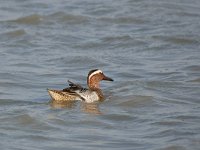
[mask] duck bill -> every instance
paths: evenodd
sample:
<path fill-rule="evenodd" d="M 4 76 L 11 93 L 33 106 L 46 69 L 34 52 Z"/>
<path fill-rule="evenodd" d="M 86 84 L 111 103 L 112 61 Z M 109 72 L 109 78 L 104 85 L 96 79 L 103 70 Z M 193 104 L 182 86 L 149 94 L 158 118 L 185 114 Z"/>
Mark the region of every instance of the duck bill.
<path fill-rule="evenodd" d="M 104 75 L 103 80 L 111 81 L 115 81 L 113 79 Z"/>

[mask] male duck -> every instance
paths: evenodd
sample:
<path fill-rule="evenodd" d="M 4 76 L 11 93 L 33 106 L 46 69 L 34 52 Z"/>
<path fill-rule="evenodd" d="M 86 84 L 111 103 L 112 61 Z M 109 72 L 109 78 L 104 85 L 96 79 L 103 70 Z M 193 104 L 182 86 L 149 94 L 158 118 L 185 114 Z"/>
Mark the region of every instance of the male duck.
<path fill-rule="evenodd" d="M 104 100 L 104 97 L 99 84 L 101 80 L 105 80 L 112 81 L 114 80 L 104 75 L 102 71 L 98 69 L 93 69 L 95 70 L 91 70 L 88 74 L 87 81 L 88 89 L 81 86 L 70 81 L 68 81 L 70 87 L 66 88 L 62 90 L 56 90 L 48 89 L 48 92 L 52 99 L 58 102 L 62 102 L 78 100 L 84 101 L 88 103 Z"/>

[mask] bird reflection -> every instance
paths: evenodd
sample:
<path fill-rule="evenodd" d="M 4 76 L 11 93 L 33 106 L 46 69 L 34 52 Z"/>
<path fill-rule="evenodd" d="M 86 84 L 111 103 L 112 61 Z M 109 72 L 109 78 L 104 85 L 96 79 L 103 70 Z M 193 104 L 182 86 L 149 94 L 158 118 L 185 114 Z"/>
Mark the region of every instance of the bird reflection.
<path fill-rule="evenodd" d="M 100 104 L 99 102 L 95 103 L 89 103 L 81 102 L 81 105 L 80 106 L 82 111 L 86 113 L 93 114 L 102 114 L 100 110 L 99 109 L 99 104 Z M 78 102 L 79 101 L 71 101 L 59 102 L 52 100 L 50 102 L 50 106 L 53 108 L 59 109 L 61 108 L 72 109 L 76 107 Z"/>
<path fill-rule="evenodd" d="M 102 114 L 100 110 L 99 109 L 99 103 L 82 103 L 81 107 L 83 112 L 93 114 Z"/>
<path fill-rule="evenodd" d="M 52 108 L 71 108 L 69 109 L 75 108 L 76 104 L 76 101 L 69 101 L 61 102 L 57 102 L 53 100 L 49 102 L 51 103 L 50 104 Z"/>

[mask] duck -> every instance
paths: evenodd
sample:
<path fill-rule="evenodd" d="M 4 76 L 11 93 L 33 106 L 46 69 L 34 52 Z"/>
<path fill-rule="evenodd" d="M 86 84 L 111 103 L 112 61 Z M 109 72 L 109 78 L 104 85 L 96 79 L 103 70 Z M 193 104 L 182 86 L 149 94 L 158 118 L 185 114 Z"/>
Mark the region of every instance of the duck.
<path fill-rule="evenodd" d="M 75 84 L 75 83 L 68 80 L 69 86 L 69 87 L 62 89 L 64 90 L 47 89 L 49 94 L 53 101 L 60 102 L 66 102 L 79 101 L 77 100 L 83 101 L 87 103 L 97 102 L 99 101 L 103 101 L 105 98 L 101 89 L 100 88 L 100 81 L 105 80 L 110 81 L 114 81 L 113 79 L 107 76 L 99 69 L 92 69 L 94 70 L 90 70 L 87 77 L 87 84 L 88 88 L 85 88 L 78 84 Z"/>

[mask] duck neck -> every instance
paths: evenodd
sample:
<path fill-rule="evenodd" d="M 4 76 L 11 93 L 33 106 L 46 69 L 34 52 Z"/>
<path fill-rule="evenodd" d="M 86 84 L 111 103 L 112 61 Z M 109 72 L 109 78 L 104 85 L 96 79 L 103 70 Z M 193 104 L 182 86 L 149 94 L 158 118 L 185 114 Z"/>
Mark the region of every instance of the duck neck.
<path fill-rule="evenodd" d="M 93 90 L 97 90 L 100 89 L 99 83 L 94 83 L 96 84 L 92 83 L 89 83 L 88 85 L 89 89 Z"/>
<path fill-rule="evenodd" d="M 101 88 L 100 87 L 99 80 L 96 78 L 92 78 L 89 80 L 87 80 L 87 82 L 89 89 L 93 90 L 97 90 Z"/>
<path fill-rule="evenodd" d="M 96 92 L 98 95 L 100 99 L 100 100 L 104 100 L 104 96 L 100 88 L 100 85 L 98 80 L 95 80 L 95 78 L 93 78 L 89 80 L 88 79 L 87 83 L 90 90 L 95 91 L 96 91 Z"/>

